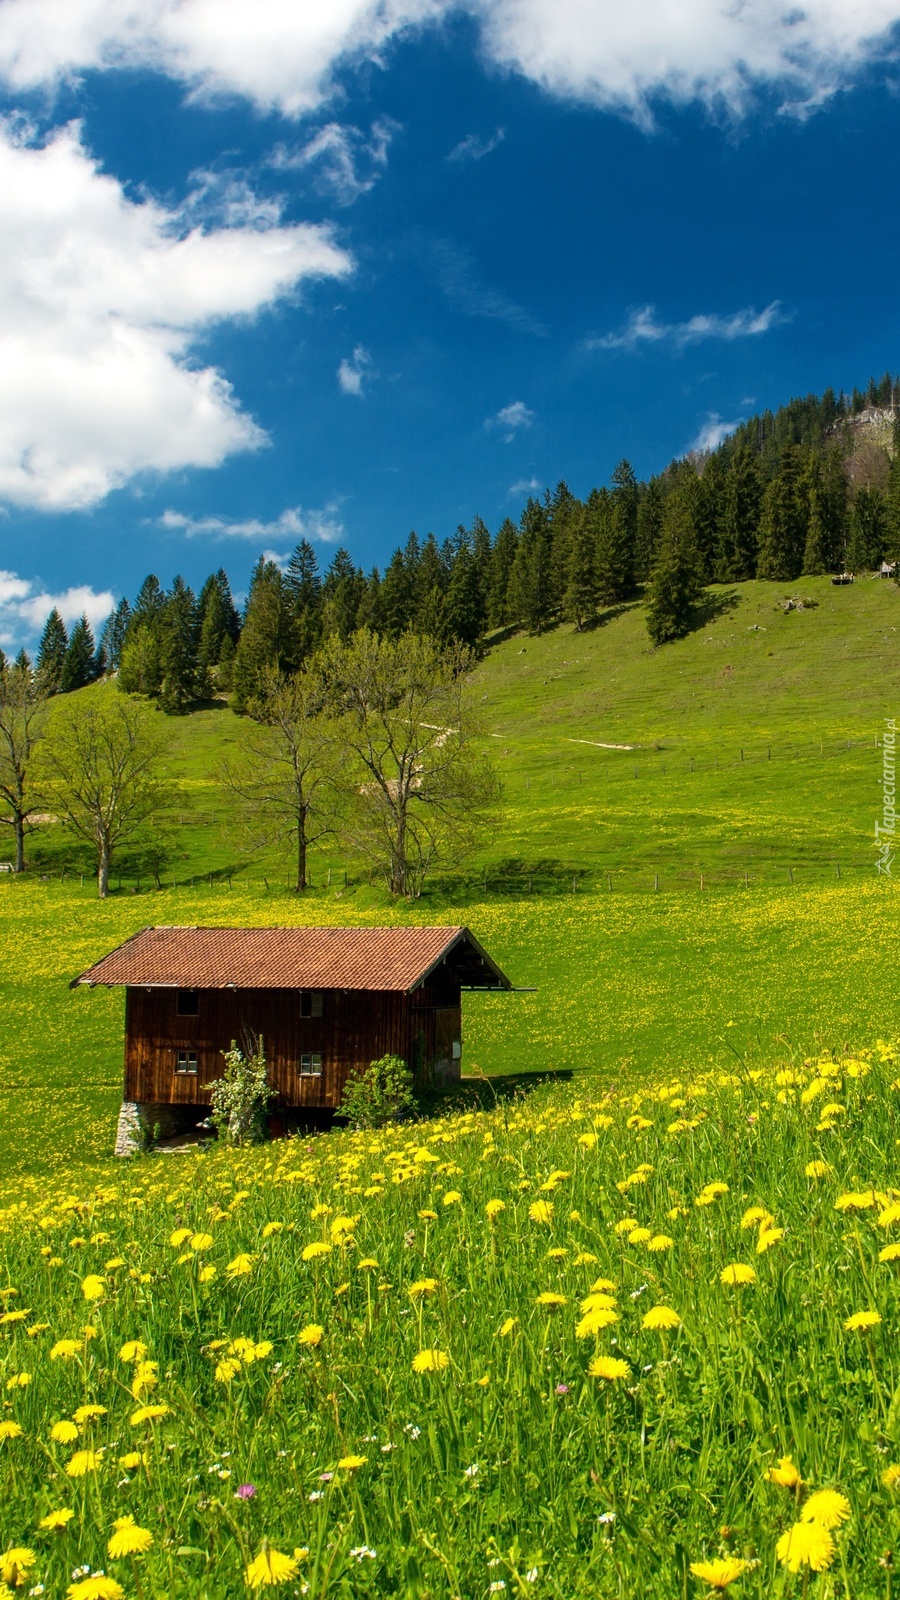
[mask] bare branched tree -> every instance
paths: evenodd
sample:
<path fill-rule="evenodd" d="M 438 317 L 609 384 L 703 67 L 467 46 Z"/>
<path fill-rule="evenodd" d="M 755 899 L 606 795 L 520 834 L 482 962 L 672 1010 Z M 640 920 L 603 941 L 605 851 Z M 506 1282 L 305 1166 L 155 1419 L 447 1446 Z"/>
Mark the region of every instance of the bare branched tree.
<path fill-rule="evenodd" d="M 249 708 L 251 723 L 242 734 L 240 754 L 223 762 L 218 776 L 235 800 L 238 819 L 255 847 L 289 844 L 295 864 L 295 888 L 300 893 L 309 885 L 309 850 L 334 831 L 340 791 L 341 756 L 334 723 L 325 712 L 321 680 L 306 668 L 289 678 L 272 669 L 262 676 L 259 692 Z"/>
<path fill-rule="evenodd" d="M 125 696 L 103 695 L 65 697 L 57 702 L 42 749 L 43 786 L 49 802 L 70 830 L 90 843 L 96 850 L 98 893 L 102 899 L 108 895 L 110 869 L 116 850 L 136 836 L 163 802 L 165 792 L 159 770 L 166 737 L 158 714 L 142 703 Z"/>
<path fill-rule="evenodd" d="M 472 657 L 463 649 L 442 650 L 433 640 L 408 633 L 391 641 L 363 629 L 345 643 L 332 636 L 317 661 L 334 715 L 339 719 L 341 741 L 352 764 L 348 773 L 354 784 L 354 803 L 346 826 L 352 844 L 382 873 L 392 894 L 418 896 L 429 870 L 439 862 L 458 862 L 472 849 L 500 800 L 500 785 L 484 747 L 466 675 Z"/>
<path fill-rule="evenodd" d="M 3 664 L 0 668 L 0 806 L 0 823 L 12 827 L 14 840 L 14 871 L 19 874 L 25 870 L 25 836 L 35 825 L 33 818 L 37 799 L 35 761 L 37 746 L 45 724 L 46 692 L 26 659 L 21 658 L 13 664 Z"/>

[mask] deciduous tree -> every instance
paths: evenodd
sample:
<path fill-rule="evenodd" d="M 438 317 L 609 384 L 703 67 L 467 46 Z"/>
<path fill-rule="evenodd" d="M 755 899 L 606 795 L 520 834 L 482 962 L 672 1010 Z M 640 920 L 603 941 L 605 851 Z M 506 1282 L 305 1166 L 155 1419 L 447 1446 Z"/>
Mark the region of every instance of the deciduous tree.
<path fill-rule="evenodd" d="M 14 841 L 13 871 L 20 874 L 25 868 L 25 836 L 33 828 L 32 817 L 37 797 L 36 774 L 36 758 L 38 743 L 44 730 L 47 689 L 41 677 L 33 671 L 26 657 L 11 664 L 4 661 L 0 666 L 0 805 L 3 809 L 0 822 L 12 828 Z"/>

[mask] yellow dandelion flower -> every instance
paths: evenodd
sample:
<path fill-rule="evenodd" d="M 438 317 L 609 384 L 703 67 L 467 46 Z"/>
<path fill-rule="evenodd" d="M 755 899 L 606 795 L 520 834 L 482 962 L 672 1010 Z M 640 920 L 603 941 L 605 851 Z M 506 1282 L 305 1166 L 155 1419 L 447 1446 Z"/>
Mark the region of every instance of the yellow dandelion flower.
<path fill-rule="evenodd" d="M 151 1531 L 137 1525 L 132 1515 L 125 1515 L 115 1519 L 113 1526 L 114 1531 L 108 1541 L 107 1550 L 110 1558 L 117 1559 L 147 1552 L 152 1546 L 154 1541 Z"/>
<path fill-rule="evenodd" d="M 147 1354 L 147 1346 L 142 1340 L 131 1340 L 123 1344 L 119 1352 L 119 1359 L 127 1364 L 135 1363 L 143 1360 Z"/>
<path fill-rule="evenodd" d="M 821 1159 L 815 1159 L 806 1164 L 804 1171 L 804 1175 L 808 1178 L 816 1180 L 823 1178 L 830 1174 L 832 1169 L 828 1162 Z"/>
<path fill-rule="evenodd" d="M 36 1561 L 36 1553 L 28 1547 L 11 1547 L 0 1556 L 0 1580 L 15 1587 L 22 1585 L 25 1579 Z"/>
<path fill-rule="evenodd" d="M 9 1420 L 4 1421 L 0 1421 L 0 1443 L 23 1437 L 23 1429 L 17 1422 Z"/>
<path fill-rule="evenodd" d="M 192 1235 L 190 1239 L 189 1246 L 190 1251 L 194 1253 L 200 1253 L 207 1250 L 212 1247 L 214 1241 L 211 1234 L 203 1232 L 199 1232 Z"/>
<path fill-rule="evenodd" d="M 690 1563 L 690 1572 L 702 1581 L 708 1584 L 713 1591 L 723 1591 L 732 1583 L 741 1577 L 748 1567 L 749 1563 L 741 1558 L 732 1557 L 715 1559 L 711 1561 Z"/>
<path fill-rule="evenodd" d="M 573 1265 L 578 1266 L 596 1264 L 598 1258 L 589 1251 L 580 1251 L 573 1259 Z"/>
<path fill-rule="evenodd" d="M 50 1431 L 50 1439 L 54 1442 L 62 1444 L 71 1444 L 78 1438 L 79 1430 L 73 1421 L 61 1420 L 53 1425 Z"/>
<path fill-rule="evenodd" d="M 528 1215 L 531 1220 L 539 1224 L 548 1225 L 552 1220 L 554 1208 L 552 1201 L 538 1200 L 529 1207 Z"/>
<path fill-rule="evenodd" d="M 215 1279 L 217 1275 L 217 1269 L 213 1264 L 208 1264 L 201 1267 L 198 1274 L 198 1279 L 201 1284 L 209 1283 Z"/>
<path fill-rule="evenodd" d="M 838 1527 L 851 1516 L 852 1510 L 849 1500 L 840 1492 L 830 1489 L 825 1489 L 812 1494 L 804 1503 L 801 1513 L 801 1522 L 813 1522 L 828 1530 Z"/>
<path fill-rule="evenodd" d="M 876 1204 L 876 1197 L 873 1190 L 862 1192 L 846 1192 L 840 1195 L 834 1202 L 834 1209 L 841 1212 L 871 1209 Z"/>
<path fill-rule="evenodd" d="M 86 1422 L 107 1414 L 107 1407 L 94 1403 L 87 1403 L 77 1408 L 73 1415 L 73 1420 L 80 1428 Z"/>
<path fill-rule="evenodd" d="M 412 1362 L 412 1370 L 417 1373 L 441 1372 L 448 1367 L 450 1358 L 446 1352 L 436 1349 L 425 1349 L 417 1353 Z"/>
<path fill-rule="evenodd" d="M 456 1204 L 461 1203 L 462 1199 L 461 1192 L 454 1190 L 447 1190 L 442 1197 L 442 1203 L 445 1207 Z"/>
<path fill-rule="evenodd" d="M 757 1275 L 755 1269 L 743 1263 L 731 1263 L 720 1272 L 720 1283 L 729 1286 L 740 1286 L 754 1284 L 757 1280 Z"/>
<path fill-rule="evenodd" d="M 782 1239 L 785 1231 L 781 1228 L 765 1228 L 760 1231 L 757 1242 L 756 1249 L 758 1254 L 764 1253 Z"/>
<path fill-rule="evenodd" d="M 6 1382 L 5 1388 L 8 1391 L 18 1388 L 26 1388 L 32 1381 L 32 1374 L 23 1371 L 12 1375 Z"/>
<path fill-rule="evenodd" d="M 299 1566 L 299 1560 L 278 1551 L 264 1541 L 263 1548 L 245 1570 L 245 1582 L 249 1588 L 255 1589 L 287 1582 L 296 1576 Z"/>
<path fill-rule="evenodd" d="M 191 1236 L 192 1230 L 189 1228 L 180 1228 L 171 1233 L 169 1242 L 171 1247 L 178 1250 Z"/>
<path fill-rule="evenodd" d="M 546 1253 L 547 1259 L 554 1260 L 563 1260 L 568 1254 L 568 1249 L 565 1247 L 551 1247 Z"/>
<path fill-rule="evenodd" d="M 66 1465 L 65 1470 L 68 1475 L 73 1478 L 85 1477 L 89 1472 L 97 1471 L 101 1461 L 101 1454 L 92 1450 L 83 1450 L 75 1453 Z"/>
<path fill-rule="evenodd" d="M 420 1209 L 417 1214 L 420 1220 L 429 1222 L 438 1220 L 437 1213 L 430 1209 Z"/>
<path fill-rule="evenodd" d="M 835 1547 L 831 1535 L 828 1530 L 813 1522 L 797 1522 L 777 1541 L 776 1550 L 778 1560 L 792 1572 L 797 1573 L 804 1565 L 816 1573 L 827 1569 L 833 1559 Z"/>
<path fill-rule="evenodd" d="M 163 1418 L 171 1413 L 172 1408 L 165 1404 L 153 1404 L 139 1408 L 130 1416 L 130 1425 L 139 1426 L 146 1422 L 155 1422 Z"/>
<path fill-rule="evenodd" d="M 881 1481 L 884 1487 L 890 1490 L 895 1489 L 900 1481 L 900 1464 L 894 1464 L 887 1467 L 881 1475 Z"/>
<path fill-rule="evenodd" d="M 304 1248 L 302 1252 L 302 1260 L 307 1262 L 315 1260 L 325 1256 L 331 1252 L 333 1247 L 330 1243 L 322 1241 L 315 1241 Z"/>
<path fill-rule="evenodd" d="M 337 1469 L 349 1472 L 354 1472 L 366 1464 L 367 1458 L 364 1456 L 356 1454 L 350 1454 L 338 1460 Z"/>
<path fill-rule="evenodd" d="M 611 1382 L 629 1378 L 631 1370 L 628 1362 L 620 1358 L 605 1356 L 597 1356 L 591 1361 L 588 1369 L 589 1375 Z"/>
<path fill-rule="evenodd" d="M 591 1293 L 615 1293 L 617 1286 L 615 1281 L 604 1277 L 599 1277 L 591 1286 Z"/>
<path fill-rule="evenodd" d="M 56 1342 L 49 1352 L 51 1360 L 66 1359 L 71 1359 L 81 1353 L 83 1346 L 80 1342 L 72 1339 L 63 1339 Z"/>
<path fill-rule="evenodd" d="M 652 1235 L 651 1230 L 643 1227 L 639 1227 L 632 1230 L 628 1235 L 628 1243 L 632 1245 L 646 1243 L 651 1239 Z"/>
<path fill-rule="evenodd" d="M 536 1299 L 536 1304 L 549 1311 L 554 1311 L 567 1304 L 567 1298 L 560 1294 L 550 1291 L 543 1291 Z"/>
<path fill-rule="evenodd" d="M 408 1294 L 411 1298 L 416 1299 L 425 1297 L 435 1293 L 439 1286 L 438 1280 L 430 1277 L 424 1279 L 415 1281 L 408 1289 Z"/>
<path fill-rule="evenodd" d="M 767 1469 L 765 1476 L 766 1480 L 788 1489 L 794 1489 L 803 1485 L 803 1480 L 799 1471 L 790 1455 L 785 1455 L 775 1464 Z"/>
<path fill-rule="evenodd" d="M 881 1314 L 873 1310 L 863 1310 L 853 1314 L 844 1321 L 844 1329 L 848 1331 L 866 1331 L 881 1324 L 882 1320 Z"/>
<path fill-rule="evenodd" d="M 40 1529 L 46 1531 L 64 1531 L 75 1515 L 74 1511 L 68 1508 L 62 1508 L 46 1515 L 39 1523 Z"/>
<path fill-rule="evenodd" d="M 748 1208 L 744 1213 L 741 1220 L 741 1228 L 745 1230 L 756 1227 L 767 1227 L 774 1222 L 774 1216 L 765 1208 L 759 1205 Z"/>
<path fill-rule="evenodd" d="M 488 1218 L 491 1222 L 506 1209 L 506 1203 L 501 1199 L 491 1199 L 486 1203 L 485 1210 Z"/>
<path fill-rule="evenodd" d="M 119 1465 L 126 1470 L 132 1471 L 143 1465 L 148 1465 L 148 1457 L 145 1452 L 128 1452 L 119 1458 Z"/>
<path fill-rule="evenodd" d="M 230 1278 L 234 1278 L 252 1273 L 254 1259 L 252 1255 L 243 1253 L 236 1256 L 227 1266 L 226 1270 Z"/>
<path fill-rule="evenodd" d="M 619 1315 L 615 1310 L 608 1308 L 599 1308 L 587 1312 L 579 1321 L 576 1326 L 576 1337 L 580 1339 L 594 1336 L 609 1327 L 619 1322 Z"/>
<path fill-rule="evenodd" d="M 517 1318 L 513 1317 L 507 1317 L 503 1322 L 499 1330 L 499 1337 L 508 1337 L 517 1325 Z"/>
<path fill-rule="evenodd" d="M 228 1357 L 217 1363 L 214 1373 L 214 1378 L 217 1383 L 228 1384 L 241 1372 L 242 1365 L 239 1359 Z"/>
<path fill-rule="evenodd" d="M 615 1224 L 613 1230 L 615 1233 L 620 1235 L 624 1233 L 630 1234 L 638 1225 L 636 1219 L 630 1218 L 624 1218 Z"/>
<path fill-rule="evenodd" d="M 662 1234 L 656 1234 L 647 1241 L 647 1248 L 650 1253 L 659 1253 L 667 1251 L 674 1247 L 674 1240 L 669 1236 Z"/>
<path fill-rule="evenodd" d="M 878 1258 L 880 1263 L 890 1263 L 900 1258 L 900 1242 L 896 1242 L 882 1248 Z"/>
<path fill-rule="evenodd" d="M 665 1331 L 675 1329 L 681 1326 L 681 1317 L 670 1307 L 661 1305 L 650 1308 L 643 1318 L 642 1323 L 642 1329 L 649 1331 Z"/>
<path fill-rule="evenodd" d="M 100 1574 L 74 1582 L 67 1587 L 66 1594 L 67 1600 L 125 1600 L 125 1591 L 117 1581 L 104 1575 Z"/>
<path fill-rule="evenodd" d="M 324 1336 L 324 1329 L 321 1325 L 315 1324 L 308 1324 L 302 1329 L 298 1335 L 298 1343 L 302 1345 L 316 1347 L 320 1345 Z"/>

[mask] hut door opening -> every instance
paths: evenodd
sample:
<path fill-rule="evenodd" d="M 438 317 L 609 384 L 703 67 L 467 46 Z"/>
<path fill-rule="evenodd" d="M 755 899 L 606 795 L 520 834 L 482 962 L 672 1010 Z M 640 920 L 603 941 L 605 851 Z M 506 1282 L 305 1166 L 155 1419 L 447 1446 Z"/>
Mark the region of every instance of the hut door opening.
<path fill-rule="evenodd" d="M 434 1078 L 438 1080 L 458 1077 L 460 1073 L 462 1048 L 461 1037 L 461 1009 L 457 1007 L 443 1007 L 435 1009 L 435 1045 L 433 1065 L 432 1069 Z"/>

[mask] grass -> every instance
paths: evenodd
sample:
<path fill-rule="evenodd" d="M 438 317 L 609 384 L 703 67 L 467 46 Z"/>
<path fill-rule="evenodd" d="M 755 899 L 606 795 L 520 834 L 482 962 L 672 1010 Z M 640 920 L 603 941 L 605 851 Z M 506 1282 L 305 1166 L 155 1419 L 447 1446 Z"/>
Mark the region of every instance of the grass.
<path fill-rule="evenodd" d="M 90 1600 L 149 1595 L 224 1600 L 263 1586 L 311 1596 L 394 1596 L 702 1597 L 727 1573 L 740 1600 L 808 1594 L 810 1566 L 790 1564 L 806 1548 L 817 1597 L 889 1595 L 899 1523 L 900 1397 L 896 1144 L 900 1135 L 896 1050 L 886 1045 L 850 1056 L 716 1073 L 544 1089 L 489 1112 L 464 1111 L 431 1124 L 168 1161 L 149 1157 L 98 1183 L 85 1173 L 7 1184 L 0 1210 L 0 1374 L 6 1402 L 0 1427 L 3 1532 L 0 1571 L 32 1592 Z"/>

